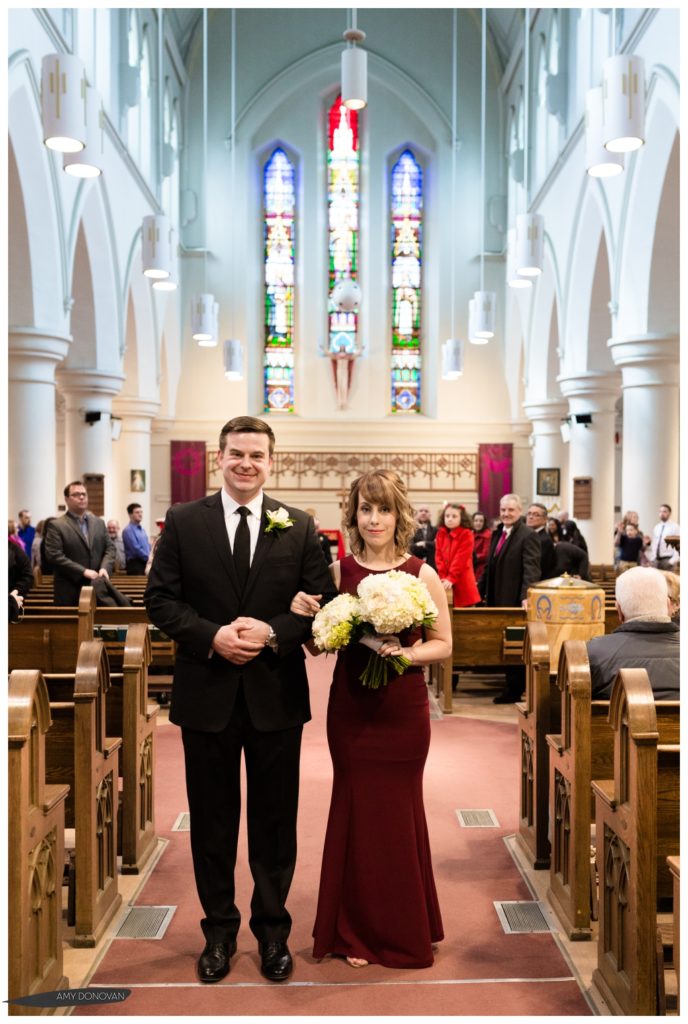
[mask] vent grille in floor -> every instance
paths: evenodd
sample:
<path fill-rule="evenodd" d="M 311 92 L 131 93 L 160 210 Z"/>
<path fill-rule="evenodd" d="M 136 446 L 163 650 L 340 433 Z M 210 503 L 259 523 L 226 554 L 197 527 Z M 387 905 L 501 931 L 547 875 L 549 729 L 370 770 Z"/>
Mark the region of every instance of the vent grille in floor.
<path fill-rule="evenodd" d="M 499 828 L 499 822 L 492 810 L 488 809 L 458 809 L 456 812 L 459 822 L 462 827 L 477 828 Z"/>
<path fill-rule="evenodd" d="M 129 908 L 114 937 L 118 939 L 162 939 L 176 909 L 176 906 L 147 906 Z"/>
<path fill-rule="evenodd" d="M 495 908 L 505 933 L 510 934 L 517 934 L 541 932 L 547 932 L 551 931 L 542 903 L 535 901 L 494 901 Z"/>

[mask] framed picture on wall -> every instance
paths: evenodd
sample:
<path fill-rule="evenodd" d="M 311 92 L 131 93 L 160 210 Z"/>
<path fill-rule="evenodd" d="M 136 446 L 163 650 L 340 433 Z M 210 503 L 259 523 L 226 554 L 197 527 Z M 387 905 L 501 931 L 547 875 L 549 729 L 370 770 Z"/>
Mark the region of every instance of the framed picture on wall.
<path fill-rule="evenodd" d="M 136 493 L 143 493 L 146 489 L 146 471 L 143 469 L 130 469 L 130 491 Z"/>
<path fill-rule="evenodd" d="M 543 496 L 559 496 L 560 492 L 560 470 L 557 468 L 537 468 L 537 494 Z"/>

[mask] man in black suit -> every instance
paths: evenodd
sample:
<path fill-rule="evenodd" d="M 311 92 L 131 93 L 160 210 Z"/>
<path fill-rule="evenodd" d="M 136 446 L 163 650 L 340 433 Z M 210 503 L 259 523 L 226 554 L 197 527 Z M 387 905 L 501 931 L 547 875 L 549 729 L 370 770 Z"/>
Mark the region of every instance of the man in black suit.
<path fill-rule="evenodd" d="M 546 529 L 548 513 L 546 506 L 540 503 L 532 503 L 528 508 L 526 515 L 526 525 L 535 532 L 540 543 L 540 579 L 547 580 L 555 577 L 555 548 L 548 530 Z"/>
<path fill-rule="evenodd" d="M 310 637 L 312 620 L 290 613 L 290 602 L 299 589 L 329 599 L 336 595 L 310 515 L 284 506 L 262 492 L 272 466 L 274 435 L 268 423 L 244 415 L 228 422 L 221 431 L 217 461 L 225 479 L 223 489 L 215 495 L 169 508 L 150 571 L 145 601 L 151 621 L 178 642 L 169 720 L 182 727 L 195 880 L 205 917 L 200 924 L 207 942 L 197 964 L 201 982 L 217 982 L 229 972 L 240 922 L 234 880 L 240 813 L 240 759 L 243 748 L 246 764 L 249 861 L 254 881 L 250 927 L 258 941 L 263 975 L 274 982 L 288 979 L 293 967 L 287 941 L 292 921 L 285 906 L 295 864 L 299 761 L 302 726 L 311 716 L 302 644 Z"/>
<path fill-rule="evenodd" d="M 430 510 L 427 505 L 421 504 L 416 511 L 416 520 L 417 528 L 411 540 L 410 553 L 428 563 L 432 568 L 436 568 L 435 558 L 436 536 L 438 531 L 431 521 Z"/>
<path fill-rule="evenodd" d="M 119 600 L 113 594 L 121 597 L 109 583 L 109 575 L 112 571 L 115 558 L 115 549 L 103 520 L 88 512 L 88 492 L 82 481 L 72 481 L 63 488 L 67 513 L 50 521 L 45 534 L 45 551 L 54 573 L 54 604 L 62 606 L 78 606 L 81 586 L 92 585 L 96 588 L 98 604 L 120 604 Z M 123 603 L 131 603 L 125 599 Z"/>
<path fill-rule="evenodd" d="M 522 506 L 520 497 L 515 494 L 507 494 L 500 499 L 500 524 L 494 532 L 491 541 L 487 564 L 480 582 L 480 591 L 487 605 L 493 607 L 526 606 L 528 588 L 540 580 L 540 543 L 536 535 L 522 520 Z M 506 670 L 506 684 L 503 693 L 494 698 L 494 703 L 513 703 L 519 700 L 524 688 L 525 679 L 523 666 L 509 666 Z"/>

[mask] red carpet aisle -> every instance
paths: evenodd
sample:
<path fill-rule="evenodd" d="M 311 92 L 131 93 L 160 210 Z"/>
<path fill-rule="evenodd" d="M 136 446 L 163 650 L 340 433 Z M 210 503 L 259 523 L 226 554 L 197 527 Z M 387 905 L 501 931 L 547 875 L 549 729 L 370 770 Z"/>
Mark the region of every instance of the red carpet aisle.
<path fill-rule="evenodd" d="M 332 774 L 325 735 L 325 712 L 332 663 L 323 657 L 309 661 L 314 719 L 304 731 L 299 829 L 299 857 L 289 904 L 294 923 L 290 944 L 296 962 L 292 982 L 277 986 L 260 976 L 256 945 L 246 923 L 242 925 L 230 976 L 217 986 L 198 984 L 194 965 L 203 945 L 187 834 L 169 832 L 179 812 L 186 809 L 181 744 L 177 728 L 165 724 L 158 732 L 158 831 L 171 840 L 136 904 L 178 906 L 163 940 L 115 940 L 107 951 L 89 984 L 133 988 L 126 1002 L 83 1012 L 89 1015 L 453 1015 L 590 1015 L 590 1010 L 550 934 L 506 935 L 498 920 L 492 900 L 532 899 L 502 839 L 516 830 L 517 746 L 514 725 L 454 717 L 432 722 L 431 752 L 425 776 L 426 809 L 437 885 L 447 938 L 439 947 L 433 968 L 415 971 L 399 971 L 373 966 L 356 971 L 340 960 L 313 961 L 311 935 Z M 499 829 L 468 829 L 458 826 L 456 808 L 492 808 L 501 824 Z M 244 834 L 240 839 L 237 890 L 239 907 L 247 921 L 250 883 Z"/>

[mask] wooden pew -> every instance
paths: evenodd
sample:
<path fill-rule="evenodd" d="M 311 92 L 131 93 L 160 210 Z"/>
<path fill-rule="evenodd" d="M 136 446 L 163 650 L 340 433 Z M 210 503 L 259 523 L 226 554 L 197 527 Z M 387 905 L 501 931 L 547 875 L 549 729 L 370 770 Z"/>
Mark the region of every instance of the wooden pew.
<path fill-rule="evenodd" d="M 526 627 L 526 612 L 521 608 L 511 608 L 474 607 L 476 608 L 454 608 L 452 615 L 453 652 L 452 657 L 454 669 L 478 667 L 498 667 L 514 663 L 513 652 L 504 652 L 505 628 L 516 626 Z"/>
<path fill-rule="evenodd" d="M 609 722 L 610 701 L 592 699 L 590 674 L 586 643 L 580 640 L 568 640 L 562 646 L 557 681 L 561 702 L 561 732 L 548 736 L 550 777 L 550 820 L 552 824 L 552 849 L 548 898 L 570 940 L 590 940 L 592 932 L 593 882 L 591 868 L 591 828 L 595 815 L 591 786 L 592 779 L 613 777 L 614 734 Z M 676 737 L 679 702 L 657 702 L 656 708 L 661 737 Z"/>
<path fill-rule="evenodd" d="M 39 671 L 18 670 L 11 673 L 9 680 L 8 725 L 8 881 L 9 999 L 68 988 L 68 980 L 63 973 L 61 888 L 64 857 L 64 819 L 68 785 L 46 785 L 45 735 L 51 724 L 48 691 Z M 35 1015 L 35 1008 L 9 1005 L 10 1015 Z"/>
<path fill-rule="evenodd" d="M 672 876 L 673 892 L 673 962 L 677 980 L 677 998 L 676 1013 L 680 1016 L 680 856 L 667 856 L 667 865 Z"/>
<path fill-rule="evenodd" d="M 8 629 L 8 669 L 38 669 L 44 672 L 73 672 L 81 642 L 93 637 L 93 617 L 95 613 L 95 594 L 92 587 L 84 587 L 81 592 L 78 612 L 70 608 L 43 608 L 27 613 L 21 622 L 10 625 Z"/>
<path fill-rule="evenodd" d="M 542 621 L 527 622 L 524 656 L 526 671 L 526 687 L 525 702 L 517 704 L 521 771 L 519 795 L 519 826 L 517 840 L 535 869 L 547 869 L 550 864 L 550 844 L 548 833 L 549 758 L 546 735 L 559 728 L 561 703 L 555 676 L 551 673 L 550 652 L 547 629 Z"/>
<path fill-rule="evenodd" d="M 47 735 L 46 750 L 46 778 L 52 783 L 68 784 L 71 788 L 66 805 L 65 827 L 75 829 L 76 896 L 74 945 L 81 947 L 95 946 L 121 904 L 117 880 L 117 819 L 119 755 L 122 739 L 107 737 L 105 728 L 106 698 L 110 685 L 107 656 L 102 641 L 88 640 L 80 646 L 75 675 L 45 676 L 53 723 Z"/>
<path fill-rule="evenodd" d="M 442 702 L 441 709 L 444 714 L 453 714 L 452 693 L 452 660 L 453 656 L 451 651 L 447 658 L 443 661 L 430 665 L 429 672 L 430 683 L 438 699 L 442 694 Z M 445 590 L 450 617 L 453 609 L 453 592 Z"/>
<path fill-rule="evenodd" d="M 148 667 L 151 661 L 150 632 L 144 622 L 129 626 L 124 646 L 122 674 L 110 673 L 111 686 L 107 696 L 106 715 L 106 730 L 109 735 L 122 736 L 122 754 L 119 762 L 122 781 L 121 851 L 123 874 L 138 874 L 156 847 L 154 800 L 156 720 L 159 709 L 157 705 L 148 703 Z"/>
<path fill-rule="evenodd" d="M 666 857 L 679 854 L 680 777 L 679 772 L 678 716 L 674 720 L 675 732 L 673 740 L 667 728 L 667 741 L 662 740 L 658 717 L 646 671 L 642 669 L 624 669 L 619 673 L 611 696 L 609 717 L 614 733 L 614 779 L 594 780 L 592 786 L 595 798 L 600 907 L 597 965 L 592 981 L 615 1015 L 655 1015 L 658 1011 L 657 910 L 670 907 L 673 887 Z"/>

